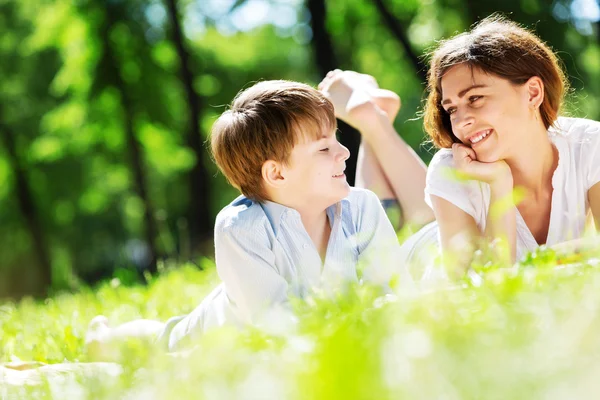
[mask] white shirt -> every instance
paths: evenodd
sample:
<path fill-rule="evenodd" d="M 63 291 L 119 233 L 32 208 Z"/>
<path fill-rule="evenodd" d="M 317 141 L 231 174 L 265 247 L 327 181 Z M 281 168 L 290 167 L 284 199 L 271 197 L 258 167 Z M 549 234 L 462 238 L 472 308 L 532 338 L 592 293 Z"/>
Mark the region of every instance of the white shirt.
<path fill-rule="evenodd" d="M 559 157 L 558 165 L 552 177 L 553 192 L 552 197 L 549 229 L 546 244 L 550 246 L 561 242 L 582 237 L 584 230 L 586 218 L 589 211 L 588 190 L 600 181 L 600 123 L 592 120 L 560 117 L 556 123 L 556 127 L 551 127 L 548 132 L 548 137 L 557 148 Z M 452 150 L 442 149 L 435 154 L 428 168 L 425 193 L 425 200 L 431 207 L 431 196 L 435 195 L 448 201 L 473 217 L 479 229 L 484 232 L 490 205 L 490 189 L 488 184 L 474 180 L 460 181 L 450 179 L 448 169 L 453 168 Z M 538 245 L 518 210 L 516 210 L 517 254 L 518 259 L 528 252 L 534 250 Z"/>
<path fill-rule="evenodd" d="M 192 313 L 184 317 L 175 317 L 168 321 L 165 329 L 160 335 L 162 341 L 168 340 L 168 348 L 173 351 L 182 339 L 193 333 L 201 333 L 210 328 L 227 324 L 241 325 L 256 322 L 262 312 L 273 306 L 285 304 L 290 296 L 303 298 L 315 288 L 327 290 L 339 288 L 341 284 L 363 280 L 386 286 L 393 275 L 399 275 L 401 283 L 411 284 L 409 275 L 403 264 L 398 263 L 400 247 L 396 234 L 376 195 L 365 189 L 352 188 L 348 197 L 326 210 L 331 227 L 331 232 L 324 262 L 304 227 L 299 213 L 295 210 L 273 202 L 259 203 L 240 196 L 220 212 L 215 223 L 215 252 L 217 272 L 223 283 L 204 299 Z"/>

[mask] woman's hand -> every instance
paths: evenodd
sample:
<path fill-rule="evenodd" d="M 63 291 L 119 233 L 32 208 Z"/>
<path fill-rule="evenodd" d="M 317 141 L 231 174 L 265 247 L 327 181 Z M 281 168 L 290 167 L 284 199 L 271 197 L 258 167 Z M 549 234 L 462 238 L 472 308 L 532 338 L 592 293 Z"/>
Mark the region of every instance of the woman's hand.
<path fill-rule="evenodd" d="M 452 145 L 453 159 L 455 168 L 461 177 L 485 182 L 493 186 L 497 184 L 509 184 L 512 188 L 512 174 L 508 164 L 503 160 L 489 163 L 477 161 L 476 152 L 471 148 L 463 144 L 456 143 Z"/>

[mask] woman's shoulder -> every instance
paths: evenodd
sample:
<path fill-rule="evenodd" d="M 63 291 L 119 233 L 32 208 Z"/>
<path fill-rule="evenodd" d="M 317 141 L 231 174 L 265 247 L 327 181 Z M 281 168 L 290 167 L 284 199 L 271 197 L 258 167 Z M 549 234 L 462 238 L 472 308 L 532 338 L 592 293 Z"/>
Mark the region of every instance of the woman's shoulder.
<path fill-rule="evenodd" d="M 453 161 L 453 154 L 451 149 L 445 148 L 441 148 L 435 153 L 430 162 L 429 167 L 434 166 L 439 164 L 442 165 L 448 166 L 452 165 Z"/>
<path fill-rule="evenodd" d="M 600 136 L 600 122 L 594 120 L 583 118 L 563 117 L 559 117 L 553 127 L 552 126 L 549 130 L 550 135 L 558 135 L 566 138 L 569 142 L 578 143 L 584 143 L 590 140 L 599 140 Z"/>
<path fill-rule="evenodd" d="M 482 183 L 475 180 L 464 179 L 458 175 L 455 169 L 452 150 L 450 149 L 439 149 L 433 157 L 427 169 L 426 184 L 426 194 L 434 194 L 440 196 L 442 192 L 460 193 L 461 197 L 470 196 L 470 193 L 479 193 L 481 188 Z"/>
<path fill-rule="evenodd" d="M 572 118 L 561 117 L 557 121 L 554 127 L 549 130 L 549 137 L 558 146 L 562 141 L 563 145 L 559 148 L 566 148 L 570 149 L 568 153 L 579 167 L 583 167 L 598 163 L 600 155 L 600 122 L 588 119 L 580 118 Z"/>
<path fill-rule="evenodd" d="M 440 149 L 435 153 L 430 162 L 427 169 L 427 178 L 430 179 L 435 176 L 438 176 L 440 173 L 445 175 L 448 169 L 454 167 L 452 150 L 444 148 Z"/>

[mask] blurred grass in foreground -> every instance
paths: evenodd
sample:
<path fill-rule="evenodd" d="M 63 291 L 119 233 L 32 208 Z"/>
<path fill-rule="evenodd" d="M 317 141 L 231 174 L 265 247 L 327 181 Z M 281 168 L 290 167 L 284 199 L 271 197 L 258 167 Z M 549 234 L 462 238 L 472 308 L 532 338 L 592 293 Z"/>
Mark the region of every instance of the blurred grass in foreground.
<path fill-rule="evenodd" d="M 575 265 L 564 265 L 551 250 L 541 250 L 527 257 L 518 269 L 502 270 L 491 268 L 480 270 L 483 281 L 465 281 L 451 288 L 432 290 L 417 295 L 378 297 L 370 287 L 360 286 L 334 299 L 318 295 L 296 305 L 295 317 L 274 326 L 237 331 L 232 329 L 215 330 L 201 338 L 198 347 L 185 358 L 173 359 L 159 353 L 132 346 L 122 365 L 122 373 L 113 375 L 103 366 L 86 376 L 64 375 L 37 386 L 24 387 L 0 386 L 0 398 L 111 399 L 188 399 L 465 399 L 472 398 L 501 399 L 522 398 L 533 399 L 594 398 L 600 389 L 600 251 L 589 253 Z M 86 360 L 83 341 L 87 324 L 95 314 L 104 314 L 115 324 L 142 317 L 162 320 L 191 311 L 219 280 L 209 262 L 204 272 L 188 266 L 164 272 L 147 287 L 123 287 L 115 279 L 95 291 L 87 290 L 77 294 L 57 296 L 42 303 L 27 302 L 0 305 L 1 361 L 9 361 L 14 357 L 51 363 Z"/>

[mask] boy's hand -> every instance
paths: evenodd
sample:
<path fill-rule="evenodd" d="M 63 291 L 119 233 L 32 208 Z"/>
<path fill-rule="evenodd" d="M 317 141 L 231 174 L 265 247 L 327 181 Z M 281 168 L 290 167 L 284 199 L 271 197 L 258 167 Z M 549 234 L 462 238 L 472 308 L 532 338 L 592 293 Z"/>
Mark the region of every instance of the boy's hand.
<path fill-rule="evenodd" d="M 358 129 L 362 126 L 368 126 L 373 119 L 378 117 L 378 113 L 384 112 L 390 121 L 394 120 L 400 108 L 400 98 L 391 91 L 379 88 L 376 81 L 372 76 L 351 71 L 334 70 L 329 72 L 318 87 L 332 102 L 335 108 L 336 116 Z"/>

